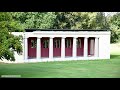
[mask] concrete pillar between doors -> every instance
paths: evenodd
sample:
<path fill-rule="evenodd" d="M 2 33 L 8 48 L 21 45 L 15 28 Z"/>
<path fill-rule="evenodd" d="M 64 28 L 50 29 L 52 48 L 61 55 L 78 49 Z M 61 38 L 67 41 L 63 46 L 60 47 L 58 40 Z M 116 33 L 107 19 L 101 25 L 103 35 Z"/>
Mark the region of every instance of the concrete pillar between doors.
<path fill-rule="evenodd" d="M 99 37 L 95 37 L 95 57 L 98 57 L 99 56 L 99 52 L 98 54 L 99 50 Z"/>
<path fill-rule="evenodd" d="M 84 57 L 87 57 L 88 55 L 88 37 L 85 37 L 84 40 Z"/>
<path fill-rule="evenodd" d="M 37 37 L 37 59 L 38 61 L 41 57 L 41 37 Z"/>
<path fill-rule="evenodd" d="M 72 49 L 73 53 L 72 56 L 73 54 L 73 58 L 76 58 L 77 54 L 76 56 L 77 52 L 77 37 L 73 37 L 73 51 Z"/>
<path fill-rule="evenodd" d="M 24 52 L 25 56 L 24 54 L 24 60 L 27 60 L 28 58 L 28 38 L 24 38 Z"/>
<path fill-rule="evenodd" d="M 65 37 L 62 37 L 61 46 L 61 58 L 65 58 Z"/>
<path fill-rule="evenodd" d="M 50 37 L 50 41 L 49 48 L 49 59 L 53 59 L 53 38 L 55 37 Z"/>

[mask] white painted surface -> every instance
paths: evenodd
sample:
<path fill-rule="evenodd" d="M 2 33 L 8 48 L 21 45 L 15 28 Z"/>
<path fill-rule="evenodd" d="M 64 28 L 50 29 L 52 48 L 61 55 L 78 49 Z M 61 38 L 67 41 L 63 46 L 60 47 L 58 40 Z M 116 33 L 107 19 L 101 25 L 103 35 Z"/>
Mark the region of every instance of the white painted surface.
<path fill-rule="evenodd" d="M 25 48 L 24 46 L 25 54 L 25 59 L 23 60 L 27 60 L 28 58 L 28 38 L 24 38 L 25 40 Z"/>
<path fill-rule="evenodd" d="M 52 60 L 53 58 L 53 37 L 50 37 L 49 50 L 49 59 Z"/>
<path fill-rule="evenodd" d="M 110 59 L 110 35 L 101 35 L 101 37 L 99 39 L 99 58 L 102 59 Z"/>
<path fill-rule="evenodd" d="M 62 31 L 37 31 L 33 32 L 25 32 L 25 36 L 23 32 L 13 32 L 11 33 L 17 36 L 21 35 L 24 37 L 22 38 L 37 37 L 62 37 L 61 44 L 61 57 L 57 58 L 51 58 L 53 57 L 53 53 L 52 49 L 53 43 L 50 44 L 50 53 L 51 53 L 50 56 L 50 58 L 40 58 L 40 56 L 38 56 L 39 60 L 35 59 L 27 59 L 28 54 L 27 51 L 28 50 L 27 45 L 28 47 L 27 43 L 27 39 L 23 39 L 23 44 L 22 42 L 23 49 L 23 53 L 22 55 L 18 55 L 15 51 L 15 57 L 16 61 L 15 62 L 11 62 L 4 60 L 4 62 L 10 63 L 14 63 L 31 62 L 39 62 L 54 61 L 58 61 L 75 60 L 87 60 L 104 59 L 110 59 L 110 31 L 101 31 L 99 32 L 95 31 L 97 32 L 91 31 L 92 32 L 86 31 L 78 31 L 78 32 L 64 31 L 66 32 Z M 73 57 L 65 57 L 65 37 L 83 37 L 87 38 L 83 40 L 85 41 L 84 48 L 85 46 L 84 50 L 85 56 L 81 57 L 75 57 L 76 55 L 77 54 L 73 53 Z M 98 51 L 98 55 L 99 57 L 94 56 L 92 57 L 88 57 L 87 54 L 86 50 L 89 48 L 86 47 L 88 43 L 88 38 L 85 37 L 99 37 L 98 41 L 96 41 L 96 46 L 98 43 L 98 50 L 96 49 Z M 53 39 L 50 39 L 50 42 L 53 42 Z M 75 47 L 75 43 L 73 44 Z M 39 51 L 37 51 L 38 53 L 39 55 Z M 73 42 L 75 42 L 75 41 L 74 39 Z M 74 49 L 76 48 L 74 47 L 73 47 Z M 75 50 L 72 51 L 75 52 Z M 40 46 L 39 43 L 38 45 Z M 38 42 L 40 42 L 39 40 Z M 24 47 L 25 45 L 25 49 Z"/>
<path fill-rule="evenodd" d="M 84 40 L 84 57 L 88 57 L 88 37 L 85 37 Z"/>
<path fill-rule="evenodd" d="M 98 53 L 99 51 L 99 38 L 97 37 L 95 37 L 95 57 L 99 57 Z"/>
<path fill-rule="evenodd" d="M 62 37 L 61 44 L 61 58 L 63 58 L 64 60 L 65 56 L 65 37 Z"/>
<path fill-rule="evenodd" d="M 88 32 L 90 31 L 79 31 L 77 32 L 78 31 L 74 32 L 70 31 L 72 32 L 68 31 L 63 32 L 65 31 L 36 31 L 34 32 L 26 32 L 25 37 L 47 37 L 45 36 L 50 37 L 99 37 L 100 35 L 100 37 L 105 35 L 109 35 L 111 33 L 108 31 L 102 31 L 104 32 L 100 31 L 101 32 L 97 31 L 99 32 L 95 31 L 97 32 L 92 31 Z"/>
<path fill-rule="evenodd" d="M 37 56 L 37 60 L 39 61 L 41 56 L 41 45 L 40 41 L 41 43 L 41 38 L 37 38 L 37 54 L 36 52 Z"/>
<path fill-rule="evenodd" d="M 73 40 L 73 49 L 72 52 L 73 50 L 72 56 L 73 54 L 73 58 L 76 58 L 77 54 L 77 37 L 74 37 Z"/>

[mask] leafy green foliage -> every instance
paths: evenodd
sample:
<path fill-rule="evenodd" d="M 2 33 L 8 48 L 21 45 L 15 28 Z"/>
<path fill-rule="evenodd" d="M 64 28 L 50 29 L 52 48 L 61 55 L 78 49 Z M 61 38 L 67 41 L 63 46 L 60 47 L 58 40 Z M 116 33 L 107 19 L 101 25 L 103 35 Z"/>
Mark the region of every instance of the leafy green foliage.
<path fill-rule="evenodd" d="M 14 19 L 20 22 L 23 28 L 38 28 L 42 29 L 47 28 L 51 28 L 53 25 L 54 19 L 56 18 L 56 14 L 55 16 L 54 12 L 13 12 L 12 15 Z"/>
<path fill-rule="evenodd" d="M 34 28 L 47 29 L 51 28 L 51 29 L 55 28 L 56 29 L 108 29 L 109 27 L 107 22 L 106 24 L 106 18 L 103 12 L 13 12 L 11 13 L 14 20 L 18 21 L 18 22 L 24 29 L 27 28 Z"/>
<path fill-rule="evenodd" d="M 68 28 L 69 29 L 105 29 L 109 27 L 106 25 L 106 20 L 104 14 L 105 13 L 99 12 L 56 12 L 55 14 L 57 15 L 55 20 L 53 28 L 60 29 Z"/>
<path fill-rule="evenodd" d="M 111 43 L 113 43 L 117 42 L 120 38 L 120 13 L 116 13 L 116 14 L 110 17 L 108 17 L 108 21 L 110 26 L 111 32 Z"/>
<path fill-rule="evenodd" d="M 12 35 L 11 32 L 12 30 L 17 31 L 15 30 L 19 30 L 19 28 L 15 26 L 19 24 L 15 23 L 13 19 L 12 18 L 11 14 L 6 12 L 0 12 L 0 59 L 3 60 L 1 59 L 6 59 L 11 61 L 15 61 L 14 55 L 14 51 L 17 51 L 19 55 L 20 52 L 22 52 L 22 47 L 20 39 L 22 39 L 20 37 Z M 14 23 L 14 25 L 11 24 Z"/>

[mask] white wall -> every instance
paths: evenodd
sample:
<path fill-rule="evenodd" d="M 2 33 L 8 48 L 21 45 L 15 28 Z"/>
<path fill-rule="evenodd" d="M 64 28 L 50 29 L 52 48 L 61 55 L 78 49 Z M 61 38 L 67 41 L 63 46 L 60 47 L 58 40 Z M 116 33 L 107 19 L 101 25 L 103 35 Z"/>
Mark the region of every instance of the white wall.
<path fill-rule="evenodd" d="M 73 36 L 80 37 L 98 37 L 98 36 L 102 37 L 104 35 L 109 35 L 110 33 L 111 32 L 105 31 L 101 32 L 103 31 L 98 32 L 90 31 L 91 32 L 87 31 L 80 31 L 76 32 L 64 31 L 66 32 L 62 31 L 36 31 L 34 32 L 26 32 L 25 36 L 26 38 L 31 37 L 75 37 Z"/>
<path fill-rule="evenodd" d="M 99 55 L 100 59 L 110 59 L 110 35 L 101 35 L 100 39 L 99 40 Z"/>

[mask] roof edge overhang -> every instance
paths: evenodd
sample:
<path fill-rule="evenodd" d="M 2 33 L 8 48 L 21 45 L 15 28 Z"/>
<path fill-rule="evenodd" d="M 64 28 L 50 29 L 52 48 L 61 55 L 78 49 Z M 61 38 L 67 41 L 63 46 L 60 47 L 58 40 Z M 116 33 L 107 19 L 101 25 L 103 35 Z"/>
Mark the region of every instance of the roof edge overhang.
<path fill-rule="evenodd" d="M 96 31 L 94 32 L 98 31 L 96 32 L 105 31 L 111 31 L 108 29 L 37 29 L 33 28 L 35 29 L 25 29 L 25 32 L 29 32 L 40 31 Z"/>

